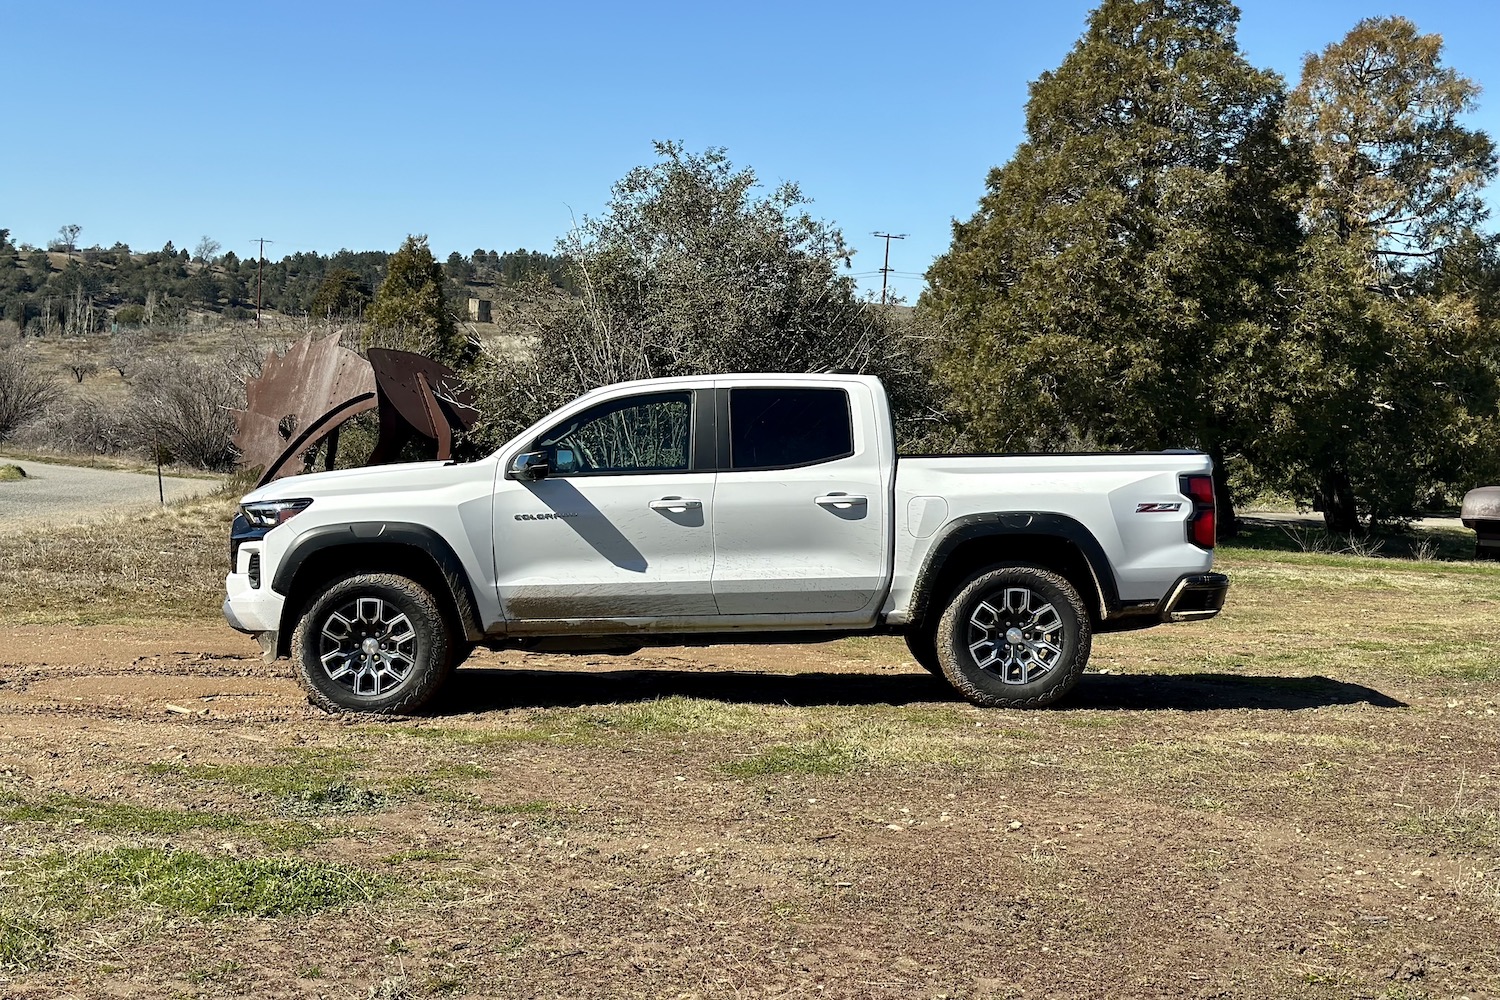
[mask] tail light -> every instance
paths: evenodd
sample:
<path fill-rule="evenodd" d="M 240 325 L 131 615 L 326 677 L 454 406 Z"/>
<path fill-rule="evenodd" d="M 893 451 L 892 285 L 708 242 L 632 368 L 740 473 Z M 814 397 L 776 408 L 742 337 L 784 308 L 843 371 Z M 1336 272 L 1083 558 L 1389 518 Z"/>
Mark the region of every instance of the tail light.
<path fill-rule="evenodd" d="M 1193 501 L 1193 508 L 1186 525 L 1187 540 L 1204 549 L 1213 549 L 1216 542 L 1216 508 L 1213 479 L 1211 475 L 1184 475 L 1179 478 L 1180 491 Z"/>

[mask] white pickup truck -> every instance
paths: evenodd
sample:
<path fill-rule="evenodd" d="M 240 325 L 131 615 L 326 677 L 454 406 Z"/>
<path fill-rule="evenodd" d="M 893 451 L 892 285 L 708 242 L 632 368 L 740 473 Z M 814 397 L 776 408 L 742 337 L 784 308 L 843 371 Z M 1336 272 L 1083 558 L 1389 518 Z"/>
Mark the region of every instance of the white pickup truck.
<path fill-rule="evenodd" d="M 1062 698 L 1084 670 L 1093 634 L 1217 615 L 1229 579 L 1212 571 L 1215 509 L 1210 460 L 1196 452 L 1102 455 L 897 457 L 890 410 L 882 383 L 868 376 L 756 374 L 660 379 L 607 386 L 585 394 L 480 461 L 374 467 L 284 478 L 246 495 L 232 530 L 225 616 L 234 628 L 257 635 L 269 656 L 292 656 L 311 700 L 331 710 L 405 712 L 424 704 L 477 645 L 555 651 L 631 651 L 645 645 L 820 640 L 857 633 L 902 633 L 917 663 L 947 678 L 969 701 L 986 706 L 1042 706 Z"/>

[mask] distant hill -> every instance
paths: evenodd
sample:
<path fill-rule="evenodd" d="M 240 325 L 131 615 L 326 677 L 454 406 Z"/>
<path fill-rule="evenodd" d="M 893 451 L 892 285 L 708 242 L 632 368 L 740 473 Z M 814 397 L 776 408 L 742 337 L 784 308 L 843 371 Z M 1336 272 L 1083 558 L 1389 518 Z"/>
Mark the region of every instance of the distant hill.
<path fill-rule="evenodd" d="M 192 313 L 218 313 L 231 320 L 253 317 L 258 296 L 263 308 L 288 316 L 356 317 L 385 276 L 391 252 L 342 250 L 329 255 L 301 252 L 258 263 L 229 252 L 204 259 L 168 243 L 159 251 L 139 252 L 123 244 L 70 250 L 12 245 L 0 229 L 0 315 L 28 334 L 92 334 L 117 327 L 170 322 Z M 564 257 L 524 249 L 507 252 L 477 249 L 469 256 L 454 251 L 443 264 L 450 299 L 462 314 L 467 297 L 502 298 L 495 290 L 536 277 L 570 293 Z M 336 281 L 335 295 L 324 285 Z"/>

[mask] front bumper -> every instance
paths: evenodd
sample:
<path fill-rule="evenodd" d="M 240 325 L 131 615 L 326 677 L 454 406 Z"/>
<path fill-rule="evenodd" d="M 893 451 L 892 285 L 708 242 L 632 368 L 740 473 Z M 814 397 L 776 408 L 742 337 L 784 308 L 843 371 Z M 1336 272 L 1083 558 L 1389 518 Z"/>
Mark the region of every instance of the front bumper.
<path fill-rule="evenodd" d="M 277 631 L 280 627 L 284 598 L 265 585 L 257 589 L 252 586 L 248 574 L 231 573 L 226 576 L 225 584 L 227 596 L 223 603 L 223 614 L 229 625 L 239 631 L 252 634 Z"/>
<path fill-rule="evenodd" d="M 1211 618 L 1219 614 L 1223 607 L 1229 586 L 1229 578 L 1222 573 L 1186 574 L 1170 589 L 1158 608 L 1159 619 L 1163 622 L 1195 621 Z"/>

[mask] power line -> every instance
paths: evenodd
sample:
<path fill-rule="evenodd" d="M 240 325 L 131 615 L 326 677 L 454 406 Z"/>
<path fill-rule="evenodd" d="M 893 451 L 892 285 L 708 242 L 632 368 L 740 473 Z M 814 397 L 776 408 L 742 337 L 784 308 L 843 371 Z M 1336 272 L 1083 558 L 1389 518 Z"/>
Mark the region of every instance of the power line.
<path fill-rule="evenodd" d="M 879 270 L 882 276 L 882 288 L 881 303 L 883 307 L 887 302 L 887 279 L 892 270 L 889 265 L 890 242 L 894 239 L 898 240 L 906 238 L 907 234 L 892 234 L 884 232 L 875 232 L 871 235 L 885 240 L 885 254 L 883 267 Z"/>
<path fill-rule="evenodd" d="M 259 328 L 261 324 L 263 281 L 264 247 L 266 243 L 274 243 L 275 241 L 260 237 L 249 240 L 259 244 L 257 264 L 257 309 L 256 313 L 257 327 Z"/>

